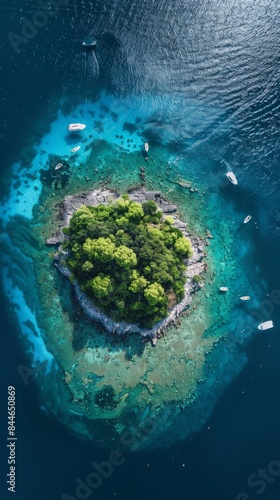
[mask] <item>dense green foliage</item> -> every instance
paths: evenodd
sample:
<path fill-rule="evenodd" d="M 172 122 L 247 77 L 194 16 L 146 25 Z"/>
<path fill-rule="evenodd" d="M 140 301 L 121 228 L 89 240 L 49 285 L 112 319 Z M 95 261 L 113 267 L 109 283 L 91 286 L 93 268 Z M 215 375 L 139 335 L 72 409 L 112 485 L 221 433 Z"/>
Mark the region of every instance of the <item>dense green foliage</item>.
<path fill-rule="evenodd" d="M 198 284 L 201 282 L 201 278 L 200 275 L 194 275 L 192 279 L 193 283 Z"/>
<path fill-rule="evenodd" d="M 184 272 L 186 268 L 183 261 L 191 255 L 191 246 L 180 230 L 172 226 L 173 222 L 172 217 L 162 218 L 162 214 L 152 200 L 141 204 L 132 201 L 125 195 L 115 202 L 108 205 L 101 204 L 96 207 L 83 206 L 72 216 L 69 227 L 64 229 L 66 240 L 64 247 L 68 249 L 67 264 L 83 290 L 107 313 L 121 319 L 138 323 L 149 327 L 168 315 L 168 306 L 178 302 L 183 297 L 185 279 Z"/>

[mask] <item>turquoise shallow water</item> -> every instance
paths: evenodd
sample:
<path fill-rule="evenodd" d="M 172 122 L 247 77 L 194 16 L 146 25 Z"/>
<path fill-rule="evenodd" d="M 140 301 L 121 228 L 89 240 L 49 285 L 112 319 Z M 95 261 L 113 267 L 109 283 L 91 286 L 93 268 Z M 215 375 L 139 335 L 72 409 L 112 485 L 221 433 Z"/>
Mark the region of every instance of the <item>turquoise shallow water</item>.
<path fill-rule="evenodd" d="M 160 410 L 161 430 L 153 433 L 141 447 L 158 447 L 186 437 L 205 423 L 219 394 L 244 365 L 246 358 L 244 347 L 255 334 L 258 321 L 254 315 L 268 289 L 256 256 L 257 223 L 254 218 L 248 226 L 243 223 L 246 212 L 235 209 L 234 190 L 241 189 L 230 185 L 225 175 L 227 166 L 221 158 L 211 158 L 208 164 L 204 146 L 198 140 L 192 144 L 186 143 L 186 138 L 194 134 L 195 122 L 203 117 L 212 128 L 219 115 L 217 109 L 169 96 L 170 108 L 165 112 L 166 102 L 159 96 L 124 99 L 103 93 L 99 100 L 79 106 L 67 115 L 62 102 L 55 121 L 46 123 L 46 132 L 31 151 L 23 151 L 21 163 L 13 165 L 13 174 L 16 180 L 11 187 L 7 203 L 2 205 L 2 219 L 7 226 L 4 280 L 6 292 L 34 353 L 34 365 L 46 361 L 50 382 L 46 377 L 41 388 L 43 405 L 49 413 L 54 413 L 76 432 L 96 439 L 95 432 L 85 430 L 79 416 L 85 413 L 77 404 L 69 408 L 63 403 L 60 409 L 49 392 L 49 383 L 57 385 L 62 399 L 66 399 L 57 370 L 61 365 L 75 402 L 81 398 L 81 389 L 77 389 L 70 365 L 75 361 L 66 345 L 72 337 L 73 350 L 82 353 L 86 346 L 84 366 L 78 368 L 81 377 L 86 375 L 89 359 L 111 356 L 115 350 L 110 341 L 100 338 L 101 333 L 81 318 L 78 324 L 74 305 L 71 305 L 70 288 L 64 293 L 61 288 L 61 280 L 51 262 L 51 252 L 55 249 L 46 247 L 45 240 L 54 232 L 56 215 L 55 202 L 62 200 L 65 195 L 102 186 L 117 188 L 121 192 L 141 183 L 138 166 L 145 165 L 145 182 L 148 189 L 158 189 L 177 206 L 190 231 L 205 237 L 206 231 L 210 231 L 211 239 L 206 241 L 208 271 L 203 289 L 195 299 L 189 319 L 183 321 L 176 338 L 171 358 L 165 359 L 175 385 L 175 397 L 180 403 L 183 414 L 167 418 L 174 396 L 168 395 L 168 377 L 159 396 L 151 399 L 140 395 L 137 385 L 142 376 L 131 373 L 129 383 L 125 381 L 125 374 L 119 375 L 125 386 L 114 389 L 122 402 L 117 414 L 104 412 L 93 419 L 121 419 L 114 429 L 121 435 L 125 428 L 131 428 L 130 406 L 142 422 L 151 421 Z M 157 356 L 165 358 L 164 349 L 169 350 L 174 333 L 170 332 L 164 347 L 155 354 L 146 349 L 147 361 L 153 374 L 148 376 L 148 384 L 157 384 Z M 172 361 L 177 359 L 179 349 L 188 350 L 192 353 L 194 371 L 180 375 Z M 102 368 L 95 367 L 87 380 L 97 377 L 95 392 L 113 384 L 103 364 Z M 82 133 L 67 132 L 67 123 L 84 122 L 88 125 Z M 207 397 L 205 402 L 199 403 L 200 386 L 190 386 L 192 378 L 199 380 Z M 189 416 L 191 406 L 198 407 L 202 405 L 203 417 Z M 111 434 L 102 436 L 102 425 L 98 441 L 108 446 Z M 143 151 L 143 142 L 149 140 L 150 149 L 147 162 Z M 58 170 L 53 169 L 60 160 L 67 165 L 67 177 L 63 177 L 65 166 Z M 214 360 L 203 363 L 200 353 L 205 351 Z M 185 347 L 176 346 L 181 334 L 188 341 Z M 215 128 L 220 137 L 229 131 L 222 125 Z M 250 295 L 251 302 L 243 304 L 238 298 L 242 295 Z M 22 283 L 27 265 L 29 278 L 27 287 Z M 180 389 L 180 376 L 191 379 Z M 76 145 L 82 146 L 74 156 L 69 150 Z M 229 287 L 229 293 L 221 294 L 218 289 L 223 286 Z M 205 171 L 209 172 L 207 180 L 201 173 Z M 25 164 L 28 154 L 32 163 Z M 117 355 L 115 360 L 117 364 L 122 362 Z M 141 364 L 142 352 L 136 362 Z M 131 390 L 130 400 L 125 403 L 128 394 Z M 210 148 L 212 134 L 207 141 Z M 59 354 L 62 346 L 65 354 Z M 131 352 L 138 348 L 134 344 Z M 19 220 L 22 227 L 18 232 Z"/>
<path fill-rule="evenodd" d="M 145 165 L 147 188 L 159 188 L 177 204 L 193 230 L 203 235 L 206 228 L 214 237 L 208 248 L 209 275 L 202 291 L 194 301 L 192 316 L 184 318 L 178 334 L 188 335 L 193 317 L 195 325 L 205 327 L 205 340 L 225 336 L 210 363 L 218 374 L 224 360 L 232 362 L 213 392 L 205 385 L 215 410 L 207 399 L 204 428 L 198 418 L 192 428 L 200 433 L 178 443 L 187 434 L 185 412 L 168 428 L 169 413 L 160 428 L 169 430 L 154 445 L 176 443 L 170 450 L 131 456 L 95 494 L 95 498 L 127 498 L 127 479 L 136 496 L 171 498 L 175 497 L 236 499 L 239 492 L 245 491 L 254 499 L 257 490 L 247 485 L 247 477 L 261 466 L 265 467 L 279 455 L 278 397 L 275 388 L 279 379 L 278 358 L 279 306 L 273 292 L 279 288 L 279 143 L 278 54 L 276 49 L 279 32 L 278 7 L 275 2 L 182 3 L 140 4 L 123 2 L 79 3 L 69 1 L 49 23 L 16 54 L 3 37 L 3 61 L 9 69 L 1 84 L 3 126 L 0 133 L 8 151 L 2 159 L 2 251 L 5 301 L 12 320 L 7 324 L 10 358 L 3 361 L 9 380 L 18 383 L 21 413 L 20 421 L 24 444 L 38 479 L 34 481 L 20 451 L 21 494 L 30 498 L 60 498 L 65 490 L 74 496 L 76 476 L 85 477 L 93 459 L 100 461 L 107 459 L 106 451 L 97 451 L 94 444 L 77 440 L 55 421 L 43 416 L 47 400 L 54 409 L 64 392 L 49 390 L 49 382 L 60 376 L 51 353 L 57 351 L 47 336 L 46 323 L 62 331 L 71 319 L 75 333 L 80 334 L 85 323 L 77 320 L 68 295 L 69 287 L 55 274 L 43 237 L 51 228 L 46 224 L 54 215 L 53 202 L 64 194 L 104 183 L 123 189 L 140 181 L 138 165 Z M 9 30 L 20 32 L 19 13 L 31 18 L 36 8 L 27 1 L 1 10 L 2 34 Z M 36 400 L 36 388 L 25 387 L 16 367 L 24 359 L 25 364 L 47 361 L 45 378 L 39 371 L 40 401 Z M 69 176 L 51 184 L 49 154 L 52 163 L 59 155 L 70 161 Z M 97 34 L 98 45 L 95 59 L 79 51 L 80 38 L 90 32 Z M 85 120 L 89 127 L 78 137 L 68 137 L 66 124 Z M 270 318 L 276 322 L 275 330 L 257 335 L 256 324 Z M 280 493 L 276 478 L 265 490 L 263 497 L 274 500 Z M 233 187 L 225 178 L 226 167 L 223 158 L 237 175 L 239 186 Z M 146 165 L 140 151 L 145 139 L 150 143 L 150 158 Z M 173 182 L 190 180 L 198 192 L 192 193 Z M 70 159 L 70 149 L 79 142 L 82 147 L 75 160 Z M 19 322 L 21 347 L 11 338 Z M 240 304 L 238 297 L 245 294 L 252 296 L 249 304 Z M 217 292 L 220 285 L 229 286 L 229 293 L 221 297 Z M 245 227 L 242 220 L 249 212 L 254 219 Z M 38 451 L 32 443 L 33 439 L 42 443 L 42 451 Z M 48 453 L 48 463 L 55 466 L 44 468 L 44 453 Z M 211 371 L 208 366 L 205 377 L 211 382 Z M 207 310 L 207 318 L 200 314 Z"/>

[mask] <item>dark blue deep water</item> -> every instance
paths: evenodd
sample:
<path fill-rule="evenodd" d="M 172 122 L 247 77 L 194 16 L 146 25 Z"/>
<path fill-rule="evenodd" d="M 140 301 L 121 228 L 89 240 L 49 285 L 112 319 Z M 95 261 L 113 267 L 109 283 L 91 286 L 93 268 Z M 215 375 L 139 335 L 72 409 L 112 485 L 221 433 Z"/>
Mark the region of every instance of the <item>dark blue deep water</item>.
<path fill-rule="evenodd" d="M 179 140 L 174 146 L 174 155 L 185 144 L 198 144 L 202 156 L 210 157 L 211 171 L 207 173 L 212 181 L 218 173 L 220 159 L 224 158 L 235 169 L 242 187 L 238 194 L 229 194 L 238 209 L 253 212 L 259 226 L 257 241 L 258 260 L 268 293 L 280 288 L 280 173 L 280 8 L 278 0 L 146 0 L 60 1 L 57 9 L 48 1 L 42 2 L 56 11 L 40 18 L 35 16 L 43 9 L 39 2 L 0 0 L 0 36 L 1 78 L 0 82 L 1 192 L 3 199 L 8 196 L 13 162 L 17 162 L 23 147 L 37 142 L 43 133 L 40 127 L 42 116 L 50 122 L 55 118 L 58 104 L 63 97 L 67 109 L 96 98 L 105 90 L 120 98 L 151 93 L 168 102 L 169 95 L 218 109 L 215 121 L 209 122 L 199 115 L 188 138 L 178 131 Z M 280 306 L 276 305 L 271 313 L 275 328 L 255 338 L 247 348 L 248 364 L 219 400 L 205 427 L 196 435 L 165 450 L 125 456 L 124 462 L 91 494 L 84 492 L 84 499 L 153 500 L 157 499 L 220 500 L 276 500 L 280 498 L 280 362 Z M 1 301 L 1 433 L 1 498 L 14 498 L 6 489 L 7 458 L 6 439 L 6 394 L 8 385 L 15 385 L 17 394 L 17 485 L 15 497 L 20 500 L 67 500 L 75 498 L 76 477 L 84 480 L 92 470 L 91 461 L 102 462 L 108 460 L 108 452 L 98 449 L 91 443 L 80 441 L 55 420 L 41 412 L 35 379 L 31 376 L 25 386 L 18 370 L 19 365 L 29 366 L 30 361 L 20 340 L 19 329 L 10 312 L 10 307 L 4 292 Z M 96 61 L 81 51 L 81 39 L 90 34 L 97 38 Z M 24 26 L 36 19 L 39 26 L 23 32 Z M 271 471 L 260 481 L 261 468 Z M 250 486 L 246 481 L 254 474 L 255 482 Z M 24 44 L 21 37 L 26 34 L 30 36 Z"/>

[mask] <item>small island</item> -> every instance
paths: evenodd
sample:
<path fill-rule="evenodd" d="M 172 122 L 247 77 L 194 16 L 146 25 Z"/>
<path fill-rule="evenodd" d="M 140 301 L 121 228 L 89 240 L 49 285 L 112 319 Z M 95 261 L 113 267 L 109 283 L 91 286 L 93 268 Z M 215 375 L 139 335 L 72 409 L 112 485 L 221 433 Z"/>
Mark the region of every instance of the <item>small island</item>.
<path fill-rule="evenodd" d="M 168 315 L 168 310 L 183 298 L 186 278 L 184 274 L 186 267 L 183 261 L 192 255 L 191 242 L 185 238 L 180 230 L 171 225 L 175 222 L 171 216 L 163 217 L 153 199 L 142 204 L 129 200 L 129 195 L 125 194 L 115 202 L 107 205 L 101 204 L 96 207 L 82 206 L 71 218 L 69 227 L 64 230 L 68 238 L 64 248 L 71 252 L 67 264 L 83 291 L 91 297 L 96 305 L 100 306 L 106 313 L 111 314 L 118 319 L 130 322 L 134 321 L 144 326 L 150 327 Z"/>
<path fill-rule="evenodd" d="M 132 195 L 125 194 L 118 196 L 113 192 L 95 192 L 66 200 L 63 209 L 63 217 L 66 223 L 58 239 L 51 238 L 49 243 L 61 242 L 60 252 L 55 255 L 56 265 L 61 272 L 70 278 L 74 286 L 76 295 L 83 310 L 92 319 L 100 323 L 112 333 L 137 332 L 144 337 L 150 337 L 154 346 L 163 332 L 163 328 L 172 323 L 190 303 L 190 294 L 201 287 L 200 273 L 205 270 L 205 264 L 201 262 L 203 257 L 203 242 L 197 238 L 190 240 L 185 230 L 186 224 L 169 214 L 176 213 L 177 208 L 161 198 L 160 193 L 133 190 Z M 187 273 L 190 262 L 191 274 Z M 105 201 L 100 203 L 100 196 Z"/>
<path fill-rule="evenodd" d="M 207 174 L 215 169 L 211 158 L 185 154 L 189 138 L 189 126 L 187 132 L 187 142 L 178 140 L 178 99 L 167 117 L 153 102 L 135 98 L 131 109 L 128 101 L 105 95 L 87 105 L 76 108 L 71 105 L 71 116 L 64 105 L 55 122 L 45 120 L 49 130 L 40 141 L 41 131 L 36 132 L 36 148 L 25 148 L 18 166 L 11 170 L 19 175 L 1 209 L 8 237 L 2 238 L 5 290 L 13 315 L 21 327 L 23 344 L 38 386 L 41 409 L 61 423 L 73 434 L 98 446 L 127 453 L 169 446 L 198 432 L 205 424 L 221 394 L 246 363 L 246 347 L 256 332 L 255 311 L 259 308 L 267 286 L 258 265 L 249 226 L 240 226 L 240 214 L 220 191 L 219 172 L 208 183 Z M 65 134 L 65 125 L 73 120 L 83 122 L 87 115 L 89 125 L 81 138 L 81 152 L 72 156 L 69 149 L 79 143 Z M 149 157 L 147 161 L 143 143 L 150 138 Z M 239 301 L 241 296 L 251 296 L 251 301 Z M 228 287 L 228 293 L 220 293 L 221 286 Z M 191 128 L 196 123 L 191 110 Z M 123 122 L 130 115 L 135 121 Z"/>

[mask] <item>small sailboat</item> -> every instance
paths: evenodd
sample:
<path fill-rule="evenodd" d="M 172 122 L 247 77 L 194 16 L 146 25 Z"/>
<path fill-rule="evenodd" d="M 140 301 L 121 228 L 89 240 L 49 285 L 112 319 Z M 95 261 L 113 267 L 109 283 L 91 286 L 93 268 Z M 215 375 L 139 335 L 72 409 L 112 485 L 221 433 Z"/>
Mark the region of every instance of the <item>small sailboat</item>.
<path fill-rule="evenodd" d="M 229 290 L 228 287 L 220 287 L 220 291 L 223 292 L 227 292 Z"/>
<path fill-rule="evenodd" d="M 225 174 L 230 182 L 235 185 L 239 184 L 238 183 L 237 179 L 235 175 L 231 170 L 230 172 L 228 172 Z"/>
<path fill-rule="evenodd" d="M 250 296 L 242 296 L 241 295 L 240 300 L 245 301 L 249 301 L 250 300 Z"/>
<path fill-rule="evenodd" d="M 147 154 L 149 150 L 149 146 L 148 142 L 145 142 L 144 145 L 144 149 Z"/>
<path fill-rule="evenodd" d="M 70 131 L 80 131 L 86 128 L 86 125 L 81 123 L 72 123 L 68 125 L 67 129 Z"/>
<path fill-rule="evenodd" d="M 249 215 L 247 216 L 246 216 L 243 222 L 244 222 L 244 224 L 248 223 L 252 218 L 252 217 L 253 216 Z"/>
<path fill-rule="evenodd" d="M 82 147 L 80 146 L 81 145 L 77 146 L 71 149 L 71 153 L 76 153 L 78 151 L 80 151 L 78 150 Z"/>
<path fill-rule="evenodd" d="M 274 325 L 273 321 L 270 320 L 259 324 L 258 327 L 259 330 L 265 330 L 270 329 L 274 327 Z"/>
<path fill-rule="evenodd" d="M 62 163 L 58 163 L 55 167 L 55 170 L 57 170 L 63 167 L 63 164 Z"/>

